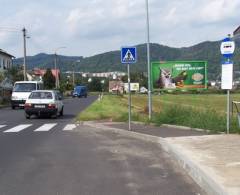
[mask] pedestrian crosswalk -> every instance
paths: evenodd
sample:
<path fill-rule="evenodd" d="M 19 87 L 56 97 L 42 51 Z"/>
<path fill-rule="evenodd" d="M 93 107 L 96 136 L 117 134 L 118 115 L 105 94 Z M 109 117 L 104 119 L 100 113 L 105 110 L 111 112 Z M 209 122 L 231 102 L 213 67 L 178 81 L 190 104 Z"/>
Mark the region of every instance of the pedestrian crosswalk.
<path fill-rule="evenodd" d="M 33 125 L 31 124 L 26 124 L 22 125 L 19 125 L 10 129 L 9 129 L 3 132 L 7 133 L 10 133 L 19 132 Z"/>
<path fill-rule="evenodd" d="M 52 123 L 54 124 L 45 124 L 41 126 L 35 130 L 34 129 L 35 132 L 40 131 L 48 131 L 53 128 L 53 127 L 57 125 L 57 123 Z"/>
<path fill-rule="evenodd" d="M 78 126 L 78 124 L 66 124 L 64 125 L 56 123 L 48 123 L 44 124 L 39 124 L 36 128 L 36 124 L 22 124 L 12 125 L 14 126 L 3 124 L 5 125 L 0 125 L 0 133 L 4 133 L 8 134 L 13 133 L 17 133 L 26 131 L 39 132 L 46 132 L 55 130 L 66 131 L 74 131 Z"/>

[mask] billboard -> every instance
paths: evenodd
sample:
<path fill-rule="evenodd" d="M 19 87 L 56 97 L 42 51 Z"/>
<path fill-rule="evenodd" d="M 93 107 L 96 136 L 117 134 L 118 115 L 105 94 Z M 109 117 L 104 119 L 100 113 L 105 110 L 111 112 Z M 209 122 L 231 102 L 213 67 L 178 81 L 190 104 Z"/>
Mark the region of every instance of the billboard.
<path fill-rule="evenodd" d="M 122 95 L 124 88 L 124 83 L 121 81 L 109 81 L 109 92 L 112 93 L 121 93 Z"/>
<path fill-rule="evenodd" d="M 205 61 L 169 61 L 167 62 L 153 62 L 151 67 L 152 81 L 152 85 L 153 89 L 158 90 L 158 89 L 163 90 L 173 90 L 200 89 L 206 89 L 207 87 L 207 62 Z"/>
<path fill-rule="evenodd" d="M 130 83 L 130 88 L 132 92 L 139 92 L 139 83 Z M 124 90 L 125 92 L 129 92 L 128 85 L 128 83 L 124 83 Z"/>

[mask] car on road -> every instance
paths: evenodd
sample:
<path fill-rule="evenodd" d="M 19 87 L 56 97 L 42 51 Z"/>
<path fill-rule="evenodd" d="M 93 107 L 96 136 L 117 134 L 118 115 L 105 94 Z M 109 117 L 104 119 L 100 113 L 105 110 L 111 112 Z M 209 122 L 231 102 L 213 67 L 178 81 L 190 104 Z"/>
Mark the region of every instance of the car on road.
<path fill-rule="evenodd" d="M 39 90 L 43 89 L 43 82 L 41 81 L 16 81 L 14 85 L 12 94 L 11 99 L 11 105 L 12 109 L 15 109 L 17 107 L 22 107 L 23 109 L 26 100 L 29 96 L 32 91 L 35 90 Z"/>
<path fill-rule="evenodd" d="M 61 116 L 63 115 L 64 105 L 62 101 L 62 96 L 59 91 L 53 90 L 34 90 L 36 91 L 32 91 L 25 103 L 24 107 L 25 111 L 25 117 L 28 119 L 30 119 L 32 115 L 40 116 L 45 115 L 49 116 L 50 117 L 57 118 L 57 116 Z"/>
<path fill-rule="evenodd" d="M 73 99 L 75 97 L 80 97 L 78 98 L 85 97 L 86 99 L 87 95 L 87 87 L 85 86 L 76 86 L 75 85 L 74 90 L 72 94 Z"/>

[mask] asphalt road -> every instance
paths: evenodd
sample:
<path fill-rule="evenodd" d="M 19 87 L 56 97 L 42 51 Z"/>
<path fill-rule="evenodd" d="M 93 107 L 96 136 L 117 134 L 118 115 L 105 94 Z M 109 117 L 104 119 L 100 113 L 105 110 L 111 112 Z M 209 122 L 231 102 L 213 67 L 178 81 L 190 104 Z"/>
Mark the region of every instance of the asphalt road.
<path fill-rule="evenodd" d="M 97 98 L 95 97 L 90 97 L 86 99 L 69 99 L 65 100 L 65 115 L 57 119 L 49 119 L 45 118 L 28 120 L 24 118 L 23 110 L 13 110 L 6 108 L 0 110 L 0 195 L 111 195 L 161 195 L 159 194 L 168 195 L 176 194 L 189 195 L 194 195 L 205 194 L 201 190 L 178 166 L 167 153 L 166 153 L 156 144 L 122 136 L 112 132 L 101 131 L 85 126 L 79 125 L 72 128 L 74 116 Z"/>

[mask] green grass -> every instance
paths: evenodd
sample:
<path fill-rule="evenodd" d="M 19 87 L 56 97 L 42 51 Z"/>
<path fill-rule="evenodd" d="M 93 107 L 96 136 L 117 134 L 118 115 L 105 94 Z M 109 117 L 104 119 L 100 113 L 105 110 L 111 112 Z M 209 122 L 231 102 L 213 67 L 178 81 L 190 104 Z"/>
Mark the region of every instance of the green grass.
<path fill-rule="evenodd" d="M 123 117 L 123 116 L 127 115 L 126 105 L 125 104 L 121 97 L 113 96 L 107 96 L 105 95 L 101 101 L 97 101 L 95 102 L 89 107 L 83 112 L 85 113 L 80 114 L 77 119 L 80 120 L 84 121 L 87 120 L 102 120 L 106 119 L 115 121 L 119 121 L 124 120 Z"/>
<path fill-rule="evenodd" d="M 194 94 L 172 95 L 166 94 L 168 95 L 154 95 L 152 99 L 153 105 L 153 113 L 154 111 L 152 122 L 158 125 L 164 124 L 170 124 L 188 126 L 194 128 L 208 129 L 214 132 L 219 131 L 225 131 L 226 127 L 226 95 Z M 92 120 L 128 121 L 128 96 L 104 95 L 103 101 L 97 101 L 90 106 L 87 110 L 79 115 L 77 119 L 81 121 Z M 132 120 L 146 122 L 148 122 L 148 97 L 145 95 L 132 95 Z M 236 112 L 231 119 L 231 132 L 239 132 L 239 128 L 237 124 Z M 232 100 L 240 100 L 240 94 L 234 94 L 230 96 Z"/>

